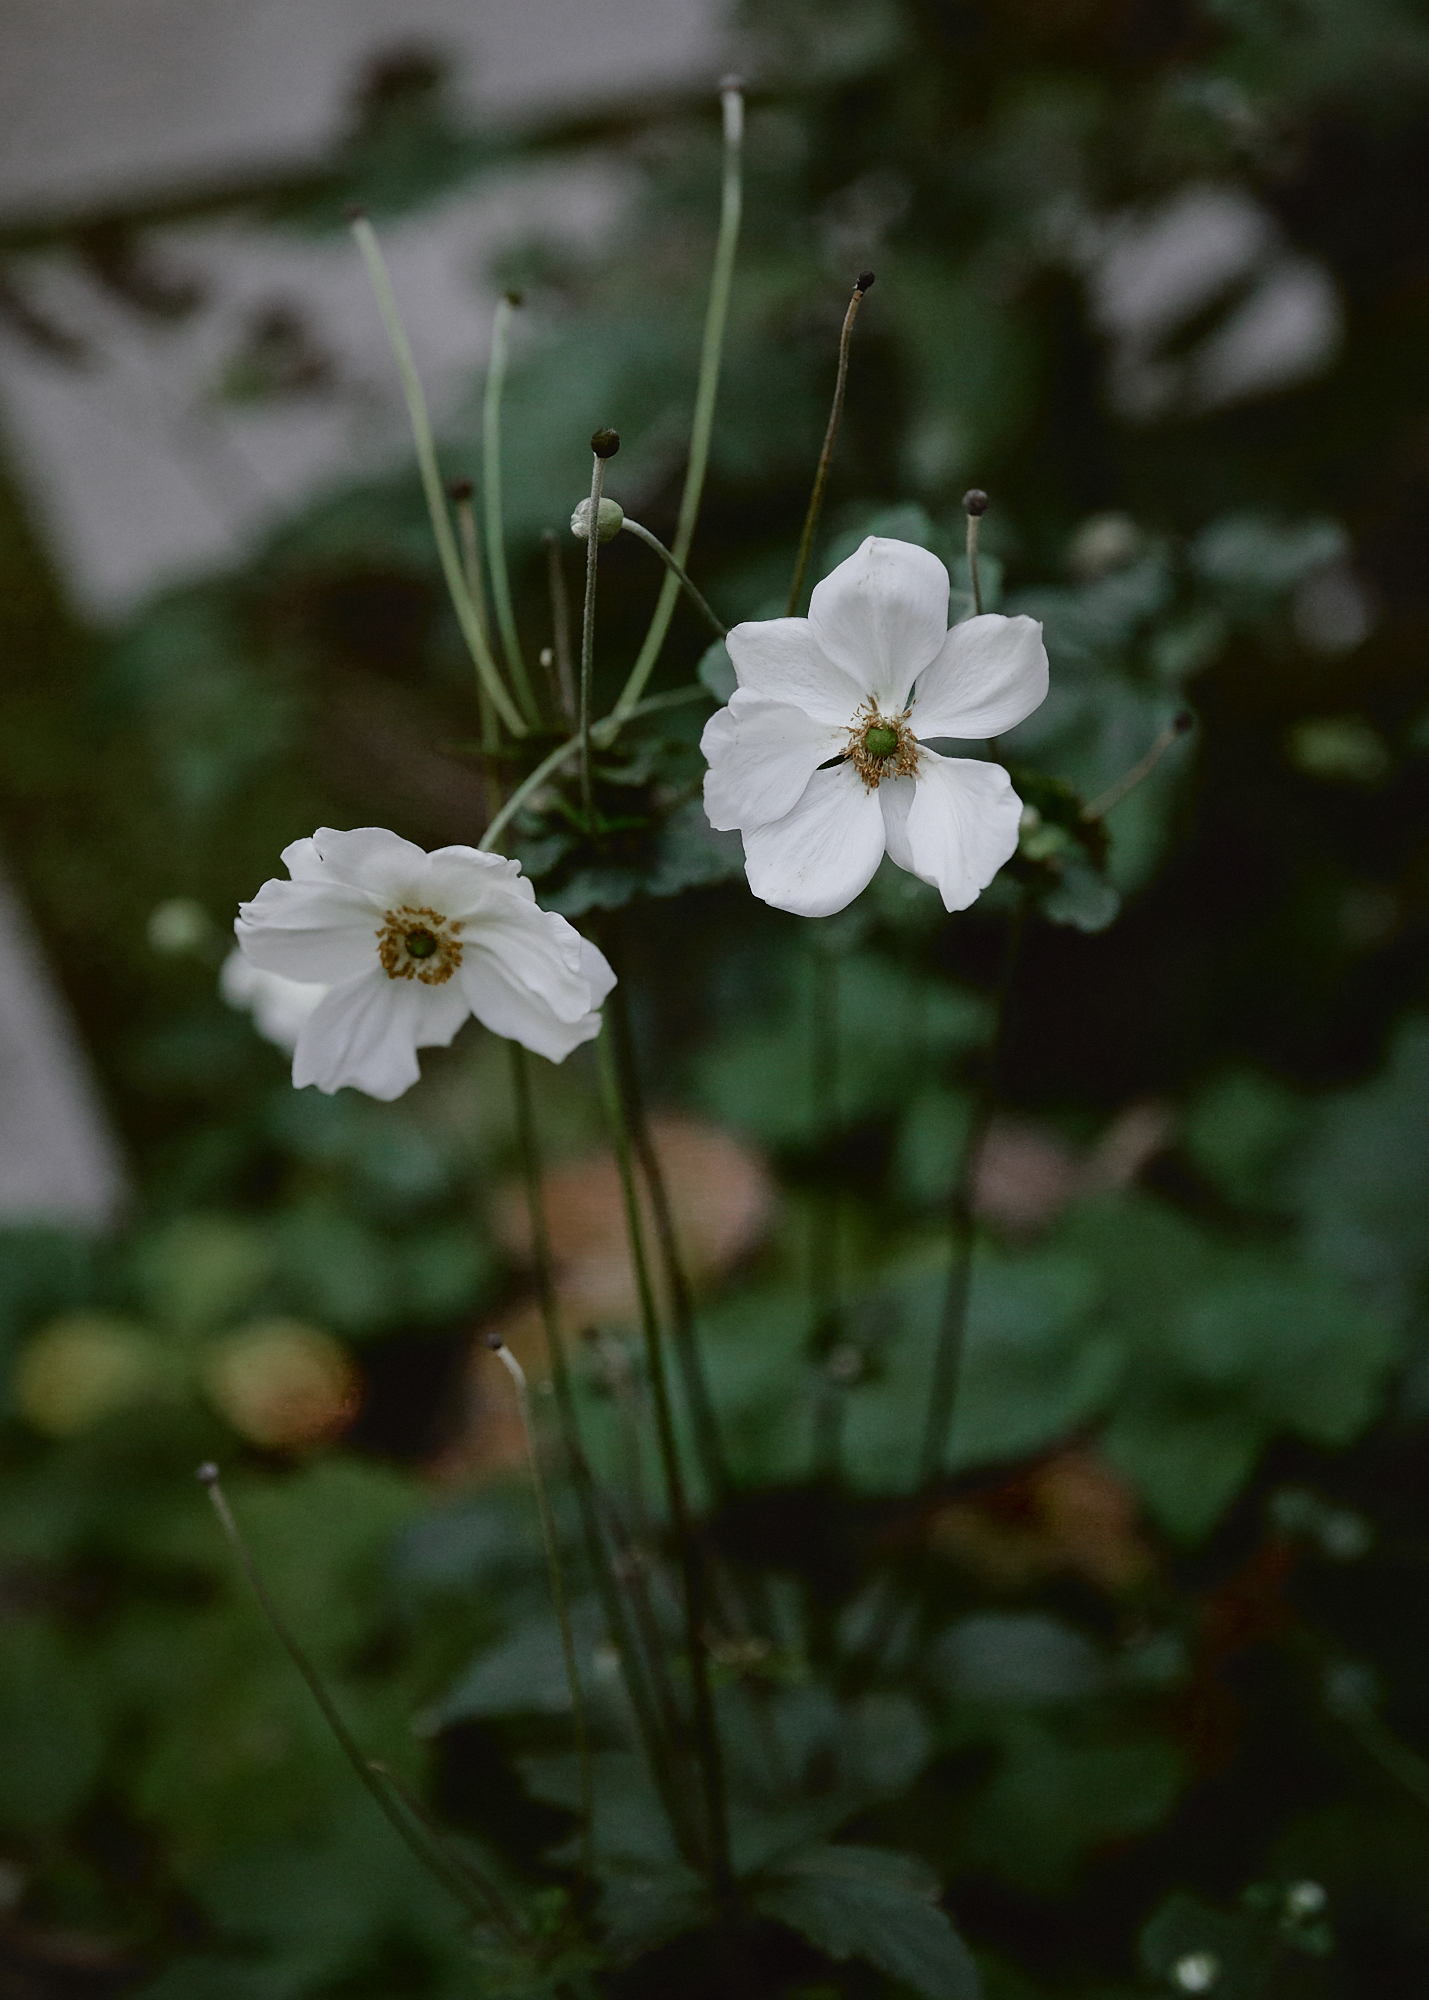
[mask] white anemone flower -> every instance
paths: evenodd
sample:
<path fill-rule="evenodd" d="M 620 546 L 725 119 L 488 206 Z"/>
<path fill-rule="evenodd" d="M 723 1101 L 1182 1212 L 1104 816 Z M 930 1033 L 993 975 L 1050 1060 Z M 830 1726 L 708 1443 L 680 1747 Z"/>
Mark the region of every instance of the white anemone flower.
<path fill-rule="evenodd" d="M 427 852 L 385 829 L 321 830 L 283 850 L 291 880 L 270 879 L 241 910 L 234 930 L 246 961 L 264 972 L 327 989 L 300 1027 L 294 1051 L 293 1083 L 331 1093 L 348 1084 L 385 1101 L 400 1095 L 418 1079 L 417 1048 L 447 1045 L 470 1014 L 490 1030 L 558 1063 L 600 1030 L 600 1007 L 616 980 L 604 956 L 559 915 L 541 909 L 517 862 L 463 845 Z"/>
<path fill-rule="evenodd" d="M 726 639 L 739 684 L 729 703 L 706 724 L 701 746 L 709 765 L 704 791 L 706 812 L 714 828 L 742 832 L 749 885 L 761 900 L 803 916 L 825 916 L 845 908 L 869 883 L 883 855 L 938 889 L 949 912 L 969 906 L 1016 850 L 1021 804 L 1001 764 L 944 756 L 928 747 L 929 739 L 986 740 L 1012 727 L 1039 706 L 1048 691 L 1048 665 L 1039 623 L 1027 616 L 978 615 L 948 629 L 949 579 L 943 563 L 918 545 L 872 536 L 814 588 L 808 616 L 740 623 Z"/>
<path fill-rule="evenodd" d="M 225 959 L 219 974 L 220 995 L 231 1008 L 249 1013 L 258 1032 L 265 1039 L 291 1053 L 308 1018 L 329 989 L 326 983 L 301 982 L 258 968 L 236 946 Z"/>

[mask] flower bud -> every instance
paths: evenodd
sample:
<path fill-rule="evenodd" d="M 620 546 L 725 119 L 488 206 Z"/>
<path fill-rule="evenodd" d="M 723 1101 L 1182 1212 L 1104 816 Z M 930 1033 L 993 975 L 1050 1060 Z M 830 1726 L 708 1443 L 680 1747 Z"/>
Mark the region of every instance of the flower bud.
<path fill-rule="evenodd" d="M 609 542 L 620 532 L 624 522 L 624 513 L 619 503 L 610 498 L 602 498 L 599 503 L 597 522 L 597 541 L 603 544 Z M 590 499 L 581 500 L 571 516 L 571 531 L 578 540 L 585 543 L 589 538 Z"/>
<path fill-rule="evenodd" d="M 605 427 L 596 430 L 591 437 L 591 448 L 595 455 L 604 460 L 608 460 L 617 454 L 620 448 L 619 434 L 613 429 Z"/>
<path fill-rule="evenodd" d="M 961 503 L 964 510 L 970 517 L 979 518 L 986 513 L 990 503 L 988 494 L 982 490 L 973 488 L 967 491 L 964 495 Z"/>

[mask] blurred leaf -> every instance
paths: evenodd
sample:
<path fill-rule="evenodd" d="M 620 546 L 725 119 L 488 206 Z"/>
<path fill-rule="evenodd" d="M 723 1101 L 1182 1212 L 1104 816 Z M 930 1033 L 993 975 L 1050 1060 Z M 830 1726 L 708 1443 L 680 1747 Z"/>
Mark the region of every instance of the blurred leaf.
<path fill-rule="evenodd" d="M 874 1847 L 835 1846 L 810 1850 L 790 1858 L 756 1884 L 750 1897 L 757 1909 L 799 1931 L 835 1961 L 857 1956 L 930 2000 L 979 2000 L 981 1989 L 971 1956 L 936 1903 L 938 1885 L 918 1861 Z"/>

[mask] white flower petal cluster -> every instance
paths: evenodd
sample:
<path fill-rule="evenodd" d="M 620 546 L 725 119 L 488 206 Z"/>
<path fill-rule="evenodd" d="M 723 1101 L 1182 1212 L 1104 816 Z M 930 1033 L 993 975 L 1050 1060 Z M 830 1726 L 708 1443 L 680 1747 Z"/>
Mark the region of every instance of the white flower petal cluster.
<path fill-rule="evenodd" d="M 245 961 L 260 972 L 324 990 L 296 1033 L 292 1081 L 331 1093 L 348 1084 L 382 1100 L 397 1098 L 418 1079 L 417 1048 L 447 1045 L 470 1014 L 492 1031 L 558 1063 L 600 1030 L 600 1006 L 616 981 L 606 958 L 561 916 L 540 909 L 516 862 L 463 845 L 428 852 L 384 829 L 323 830 L 283 850 L 291 880 L 271 879 L 241 910 L 234 929 Z"/>
<path fill-rule="evenodd" d="M 751 889 L 767 903 L 805 916 L 824 916 L 845 908 L 868 884 L 885 852 L 901 867 L 937 887 L 949 912 L 969 906 L 1016 849 L 1021 805 L 1002 766 L 988 761 L 943 756 L 928 747 L 929 739 L 985 739 L 1011 728 L 1043 702 L 1049 668 L 1038 622 L 1026 616 L 979 615 L 948 629 L 949 579 L 943 563 L 919 545 L 871 536 L 814 588 L 808 617 L 740 623 L 727 636 L 739 687 L 703 731 L 706 813 L 715 829 L 741 831 Z"/>

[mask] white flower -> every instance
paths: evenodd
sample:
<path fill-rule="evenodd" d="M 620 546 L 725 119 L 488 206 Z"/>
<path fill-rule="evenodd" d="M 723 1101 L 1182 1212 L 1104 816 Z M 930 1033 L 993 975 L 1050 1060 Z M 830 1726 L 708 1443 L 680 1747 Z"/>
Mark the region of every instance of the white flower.
<path fill-rule="evenodd" d="M 1021 806 L 1004 768 L 993 762 L 945 757 L 927 747 L 928 739 L 985 739 L 1007 730 L 1033 711 L 1047 695 L 1048 666 L 1039 623 L 1026 616 L 978 615 L 948 630 L 949 578 L 941 561 L 920 546 L 871 536 L 813 590 L 809 616 L 742 623 L 729 632 L 727 645 L 740 685 L 703 731 L 706 812 L 714 828 L 742 832 L 750 887 L 767 903 L 810 917 L 843 910 L 867 885 L 883 856 L 938 888 L 948 911 L 967 908 L 1016 850 Z"/>
<path fill-rule="evenodd" d="M 600 1031 L 599 1007 L 615 982 L 605 958 L 561 917 L 539 908 L 517 862 L 461 845 L 428 852 L 382 828 L 347 830 L 323 829 L 283 850 L 291 880 L 271 880 L 242 908 L 234 929 L 246 961 L 264 972 L 327 988 L 296 1036 L 292 1081 L 331 1093 L 348 1084 L 384 1100 L 400 1096 L 418 1078 L 417 1048 L 447 1045 L 470 1014 L 491 1030 L 557 1062 Z"/>
<path fill-rule="evenodd" d="M 219 977 L 220 992 L 227 1004 L 237 1010 L 249 1012 L 260 1035 L 291 1053 L 308 1018 L 329 989 L 327 984 L 300 982 L 262 969 L 248 960 L 236 945 L 224 961 Z"/>

